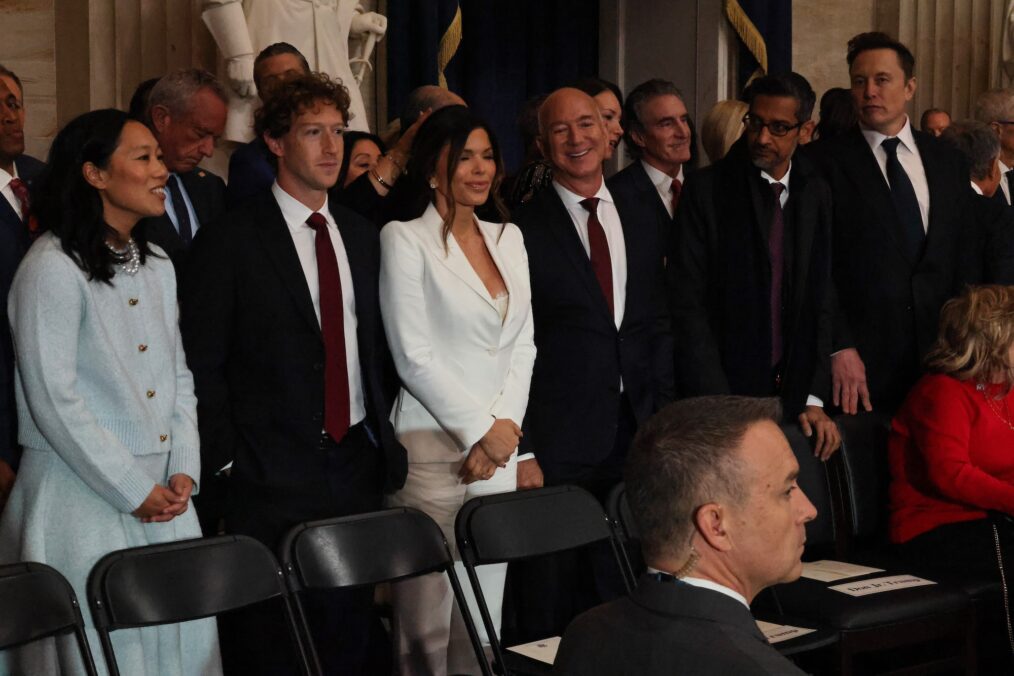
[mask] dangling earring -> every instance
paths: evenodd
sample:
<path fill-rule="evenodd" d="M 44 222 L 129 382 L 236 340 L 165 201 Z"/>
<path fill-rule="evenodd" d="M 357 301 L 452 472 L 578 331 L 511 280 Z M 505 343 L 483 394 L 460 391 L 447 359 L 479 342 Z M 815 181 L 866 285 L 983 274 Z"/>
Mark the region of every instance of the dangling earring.
<path fill-rule="evenodd" d="M 436 190 L 437 186 L 437 184 L 433 178 L 429 182 L 429 186 L 431 190 Z"/>

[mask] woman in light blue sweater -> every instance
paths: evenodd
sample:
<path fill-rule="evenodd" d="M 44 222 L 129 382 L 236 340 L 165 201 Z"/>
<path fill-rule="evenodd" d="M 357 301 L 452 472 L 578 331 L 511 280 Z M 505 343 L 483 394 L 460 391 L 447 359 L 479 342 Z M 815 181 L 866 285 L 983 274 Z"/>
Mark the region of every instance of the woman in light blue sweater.
<path fill-rule="evenodd" d="M 133 227 L 140 218 L 162 214 L 167 173 L 155 140 L 147 128 L 115 110 L 99 110 L 75 118 L 56 137 L 33 204 L 43 235 L 35 242 L 16 273 L 8 304 L 15 349 L 19 440 L 24 449 L 19 475 L 0 522 L 0 563 L 41 560 L 66 575 L 84 606 L 86 581 L 90 568 L 106 553 L 123 548 L 195 537 L 201 534 L 190 499 L 200 467 L 195 398 L 178 331 L 175 277 L 172 264 L 157 247 L 149 247 Z M 121 673 L 143 676 L 221 674 L 214 619 L 114 633 L 112 637 Z M 72 641 L 48 639 L 5 654 L 0 661 L 0 674 L 76 674 L 82 671 Z M 89 628 L 93 654 L 102 662 L 96 634 Z"/>

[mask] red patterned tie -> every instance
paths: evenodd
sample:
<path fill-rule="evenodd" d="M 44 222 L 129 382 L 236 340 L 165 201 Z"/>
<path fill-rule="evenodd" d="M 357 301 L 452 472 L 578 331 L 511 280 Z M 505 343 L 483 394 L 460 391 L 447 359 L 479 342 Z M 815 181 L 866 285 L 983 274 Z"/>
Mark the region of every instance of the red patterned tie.
<path fill-rule="evenodd" d="M 589 213 L 587 224 L 591 264 L 609 309 L 610 314 L 614 316 L 614 306 L 611 261 L 606 235 L 597 215 L 598 198 L 593 197 L 584 199 L 580 203 Z"/>
<path fill-rule="evenodd" d="M 673 218 L 675 218 L 682 189 L 682 183 L 677 179 L 673 179 L 670 187 L 672 212 Z"/>
<path fill-rule="evenodd" d="M 30 203 L 28 186 L 19 178 L 12 178 L 9 184 L 15 196 L 20 202 L 22 222 L 27 223 L 29 219 L 29 213 Z"/>
<path fill-rule="evenodd" d="M 319 286 L 319 300 L 321 329 L 325 347 L 325 393 L 324 430 L 336 441 L 340 441 L 348 431 L 350 420 L 350 402 L 345 342 L 342 288 L 336 254 L 329 234 L 325 217 L 315 211 L 307 220 L 307 224 L 315 231 L 315 244 Z"/>

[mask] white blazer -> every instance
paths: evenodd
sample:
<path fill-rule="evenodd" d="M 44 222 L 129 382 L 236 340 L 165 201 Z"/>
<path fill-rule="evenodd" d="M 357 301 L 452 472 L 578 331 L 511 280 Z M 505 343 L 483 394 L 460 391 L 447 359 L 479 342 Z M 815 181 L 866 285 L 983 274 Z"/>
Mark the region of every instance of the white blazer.
<path fill-rule="evenodd" d="M 398 438 L 407 449 L 409 462 L 457 462 L 489 429 L 496 418 L 509 418 L 520 426 L 525 415 L 535 354 L 528 259 L 521 233 L 516 226 L 477 221 L 488 250 L 509 292 L 508 310 L 503 323 L 491 296 L 452 235 L 447 237 L 446 248 L 441 233 L 443 221 L 432 203 L 421 217 L 412 221 L 388 223 L 381 231 L 380 301 L 386 334 L 402 385 L 391 418 Z"/>

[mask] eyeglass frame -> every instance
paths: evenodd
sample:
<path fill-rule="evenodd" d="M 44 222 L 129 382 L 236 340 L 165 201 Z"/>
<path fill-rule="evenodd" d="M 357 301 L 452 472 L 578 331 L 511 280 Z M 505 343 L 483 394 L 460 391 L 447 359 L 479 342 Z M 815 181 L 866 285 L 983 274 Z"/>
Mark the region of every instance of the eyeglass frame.
<path fill-rule="evenodd" d="M 744 128 L 753 132 L 758 133 L 766 127 L 772 136 L 780 138 L 787 136 L 792 130 L 797 130 L 803 126 L 806 122 L 798 122 L 797 124 L 789 126 L 783 131 L 779 133 L 772 125 L 783 125 L 784 123 L 779 121 L 769 122 L 764 122 L 758 117 L 752 115 L 748 112 L 743 116 L 742 121 Z M 755 128 L 751 125 L 750 120 L 756 120 L 758 124 Z"/>

